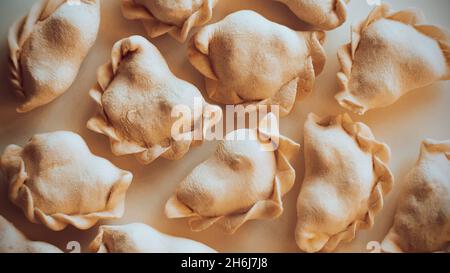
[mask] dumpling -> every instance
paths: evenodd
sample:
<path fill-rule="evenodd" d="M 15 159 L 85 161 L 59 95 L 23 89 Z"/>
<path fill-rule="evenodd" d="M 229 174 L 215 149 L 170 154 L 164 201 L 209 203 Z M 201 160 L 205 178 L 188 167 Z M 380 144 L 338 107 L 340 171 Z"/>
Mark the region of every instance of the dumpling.
<path fill-rule="evenodd" d="M 66 91 L 73 83 L 83 61 L 96 39 L 100 23 L 100 0 L 82 0 L 76 6 L 65 0 L 40 0 L 32 8 L 29 14 L 14 24 L 9 31 L 8 41 L 10 50 L 10 78 L 16 93 L 23 99 L 23 103 L 17 108 L 17 112 L 26 112 L 38 107 L 49 103 Z"/>
<path fill-rule="evenodd" d="M 66 131 L 59 131 L 50 133 L 35 135 L 23 148 L 16 145 L 8 145 L 0 159 L 0 166 L 9 184 L 9 199 L 16 205 L 22 209 L 26 217 L 33 223 L 41 223 L 53 230 L 58 231 L 63 229 L 69 224 L 81 229 L 87 229 L 93 226 L 99 219 L 113 219 L 121 217 L 124 212 L 125 195 L 132 179 L 132 174 L 127 171 L 121 170 L 105 159 L 93 155 L 82 138 L 77 134 Z"/>
<path fill-rule="evenodd" d="M 297 17 L 313 26 L 323 30 L 331 30 L 337 28 L 345 22 L 347 18 L 347 4 L 350 0 L 275 0 L 283 3 L 287 5 L 292 12 L 294 12 Z"/>
<path fill-rule="evenodd" d="M 295 171 L 288 161 L 299 148 L 298 144 L 278 134 L 273 130 L 268 130 L 268 125 L 272 126 L 276 121 L 274 115 L 270 114 L 261 121 L 258 129 L 240 129 L 227 134 L 224 140 L 220 142 L 214 154 L 208 159 L 196 167 L 178 186 L 176 192 L 167 202 L 165 212 L 168 218 L 190 218 L 189 224 L 193 231 L 202 231 L 217 222 L 226 232 L 233 233 L 248 220 L 257 219 L 272 219 L 278 217 L 283 211 L 282 198 L 293 186 L 295 179 Z"/>
<path fill-rule="evenodd" d="M 162 233 L 147 225 L 140 223 L 133 223 L 131 224 L 116 226 L 109 226 L 105 225 L 100 227 L 97 235 L 90 245 L 90 250 L 99 253 L 215 253 L 215 250 L 201 243 L 189 239 L 172 236 Z"/>
<path fill-rule="evenodd" d="M 450 252 L 450 140 L 444 141 L 437 141 L 429 139 L 423 142 L 419 159 L 416 165 L 407 176 L 402 194 L 398 199 L 399 203 L 393 225 L 382 244 L 382 250 L 386 252 Z"/>
<path fill-rule="evenodd" d="M 332 252 L 341 241 L 348 242 L 354 239 L 357 230 L 372 228 L 375 215 L 382 209 L 384 196 L 391 190 L 393 183 L 393 176 L 387 165 L 391 154 L 389 148 L 386 144 L 377 141 L 368 127 L 362 123 L 352 121 L 347 114 L 322 119 L 311 113 L 305 123 L 304 132 L 305 176 L 297 202 L 297 225 L 295 233 L 296 242 L 302 251 L 311 252 Z"/>
<path fill-rule="evenodd" d="M 112 58 L 110 62 L 100 67 L 97 74 L 97 83 L 89 93 L 101 110 L 87 122 L 87 128 L 109 137 L 112 151 L 116 155 L 134 154 L 141 163 L 148 164 L 160 156 L 167 159 L 174 160 L 180 159 L 188 151 L 191 144 L 196 144 L 202 141 L 203 132 L 198 136 L 199 125 L 203 120 L 204 129 L 208 127 L 208 120 L 203 119 L 208 116 L 221 116 L 221 108 L 206 103 L 198 89 L 193 85 L 173 75 L 163 57 L 156 47 L 144 38 L 140 36 L 133 36 L 117 41 L 112 50 Z M 191 111 L 191 115 L 184 115 L 180 118 L 194 125 L 191 131 L 182 131 L 187 135 L 179 139 L 173 137 L 172 128 L 179 119 L 171 115 L 176 106 L 187 106 Z M 187 136 L 191 133 L 191 138 Z"/>
<path fill-rule="evenodd" d="M 339 83 L 339 93 L 335 96 L 340 105 L 354 112 L 363 115 L 367 110 L 389 106 L 394 103 L 403 95 L 409 91 L 429 85 L 437 81 L 450 79 L 450 50 L 449 46 L 450 36 L 446 30 L 430 25 L 423 25 L 422 13 L 418 10 L 411 9 L 392 13 L 386 3 L 374 9 L 365 21 L 352 29 L 352 41 L 340 49 L 338 56 L 341 66 L 341 71 L 337 75 Z"/>
<path fill-rule="evenodd" d="M 168 33 L 180 42 L 185 42 L 190 31 L 194 27 L 204 25 L 212 18 L 212 10 L 219 0 L 122 0 L 122 12 L 125 18 L 132 20 L 141 20 L 149 36 L 154 38 Z"/>
<path fill-rule="evenodd" d="M 224 104 L 235 104 L 252 103 L 262 105 L 279 105 L 281 116 L 287 115 L 291 110 L 297 98 L 301 98 L 311 92 L 317 75 L 321 73 L 325 63 L 326 57 L 322 44 L 325 37 L 324 32 L 298 32 L 270 21 L 253 11 L 246 10 L 233 13 L 217 23 L 204 27 L 194 36 L 188 49 L 188 57 L 193 66 L 201 72 L 205 77 L 207 93 L 212 100 Z"/>
<path fill-rule="evenodd" d="M 43 242 L 31 241 L 27 239 L 25 235 L 21 232 L 11 223 L 2 216 L 0 214 L 0 253 L 63 253 L 60 249 L 50 244 Z"/>

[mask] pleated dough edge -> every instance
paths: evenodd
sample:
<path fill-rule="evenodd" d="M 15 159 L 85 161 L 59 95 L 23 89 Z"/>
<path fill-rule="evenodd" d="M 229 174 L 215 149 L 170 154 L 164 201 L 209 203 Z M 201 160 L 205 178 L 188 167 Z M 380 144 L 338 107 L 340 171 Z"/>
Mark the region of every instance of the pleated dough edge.
<path fill-rule="evenodd" d="M 168 33 L 180 43 L 184 43 L 193 27 L 204 25 L 206 23 L 212 19 L 212 10 L 219 0 L 205 0 L 205 1 L 201 8 L 196 11 L 186 20 L 181 28 L 177 26 L 171 25 L 160 21 L 155 17 L 151 13 L 147 8 L 134 2 L 134 0 L 122 0 L 121 10 L 124 17 L 131 20 L 140 20 L 144 26 L 145 29 L 150 38 L 155 38 Z"/>
<path fill-rule="evenodd" d="M 133 154 L 141 164 L 149 164 L 160 157 L 170 160 L 177 160 L 184 156 L 188 151 L 189 147 L 199 145 L 204 141 L 202 140 L 190 140 L 190 145 L 185 149 L 180 150 L 176 152 L 172 145 L 165 147 L 159 145 L 155 145 L 151 147 L 144 146 L 132 140 L 127 140 L 110 122 L 108 117 L 103 108 L 102 99 L 102 95 L 107 89 L 109 85 L 114 79 L 122 58 L 134 50 L 128 47 L 127 52 L 122 52 L 122 45 L 126 42 L 133 43 L 132 39 L 146 39 L 140 36 L 130 36 L 130 37 L 122 39 L 115 44 L 111 56 L 111 61 L 99 67 L 97 74 L 97 82 L 89 92 L 90 97 L 94 100 L 98 107 L 97 113 L 89 119 L 86 125 L 88 129 L 108 137 L 109 139 L 112 152 L 117 156 Z M 221 109 L 217 106 L 209 104 L 205 101 L 203 110 L 207 111 L 208 109 L 216 114 L 221 114 Z M 202 128 L 203 135 L 213 124 L 204 119 L 204 128 Z M 204 111 L 203 118 L 206 115 Z"/>
<path fill-rule="evenodd" d="M 31 34 L 35 25 L 44 18 L 40 18 L 45 15 L 48 15 L 57 9 L 59 5 L 52 6 L 53 10 L 47 10 L 47 7 L 52 0 L 40 0 L 33 5 L 28 14 L 17 21 L 11 26 L 8 32 L 9 60 L 9 69 L 10 73 L 9 75 L 10 81 L 14 89 L 16 95 L 22 99 L 25 99 L 25 93 L 24 91 L 22 75 L 20 63 L 20 58 L 23 45 Z M 20 108 L 26 104 L 25 101 L 16 109 L 19 113 L 27 111 Z"/>
<path fill-rule="evenodd" d="M 421 158 L 423 153 L 441 153 L 445 155 L 450 162 L 450 140 L 443 141 L 439 141 L 431 139 L 427 139 L 422 142 L 421 146 L 421 150 L 419 158 Z M 400 236 L 397 233 L 395 229 L 394 222 L 381 244 L 381 250 L 386 253 L 405 253 L 406 251 L 402 249 L 399 243 L 401 240 Z M 448 249 L 444 249 L 436 253 L 446 252 L 450 252 L 450 248 Z"/>
<path fill-rule="evenodd" d="M 358 219 L 353 222 L 344 230 L 339 233 L 332 235 L 321 250 L 323 252 L 331 252 L 337 247 L 340 242 L 349 242 L 354 239 L 358 230 L 363 229 L 370 229 L 374 224 L 375 215 L 383 208 L 384 202 L 384 196 L 390 192 L 393 186 L 394 180 L 393 175 L 388 166 L 390 155 L 390 148 L 384 143 L 378 142 L 373 135 L 369 127 L 362 123 L 353 121 L 348 114 L 339 115 L 335 117 L 322 119 L 312 113 L 310 116 L 316 123 L 320 123 L 325 120 L 330 120 L 341 125 L 342 129 L 350 136 L 354 138 L 362 150 L 372 154 L 373 164 L 373 170 L 377 180 L 374 184 L 369 200 L 368 210 L 363 219 Z"/>
<path fill-rule="evenodd" d="M 187 56 L 189 61 L 204 77 L 208 97 L 215 102 L 222 104 L 229 104 L 247 106 L 252 105 L 256 106 L 256 111 L 261 107 L 268 107 L 270 110 L 272 105 L 279 105 L 279 113 L 281 117 L 287 116 L 292 110 L 296 101 L 304 98 L 312 92 L 316 78 L 322 71 L 326 62 L 326 53 L 323 47 L 326 35 L 324 31 L 311 31 L 306 38 L 309 46 L 310 53 L 305 62 L 305 69 L 299 75 L 283 84 L 277 92 L 272 97 L 257 101 L 247 101 L 241 98 L 236 92 L 232 91 L 225 102 L 220 94 L 218 96 L 216 91 L 219 79 L 216 74 L 209 59 L 209 42 L 212 32 L 212 25 L 208 25 L 201 30 L 192 37 L 189 43 L 187 51 Z M 302 32 L 296 31 L 300 36 Z"/>
<path fill-rule="evenodd" d="M 277 168 L 274 180 L 273 192 L 271 198 L 267 200 L 261 200 L 255 203 L 247 212 L 238 214 L 233 214 L 214 217 L 204 217 L 198 214 L 186 205 L 177 199 L 176 193 L 167 202 L 165 208 L 165 213 L 168 218 L 189 218 L 189 224 L 192 231 L 198 232 L 206 229 L 216 223 L 223 228 L 225 232 L 232 234 L 247 221 L 259 219 L 274 219 L 280 216 L 283 211 L 282 197 L 291 189 L 294 184 L 296 175 L 294 169 L 289 161 L 293 154 L 300 149 L 300 145 L 286 137 L 280 135 L 275 137 L 279 138 L 278 148 L 275 152 Z M 256 130 L 269 139 L 273 137 L 261 127 Z M 273 118 L 273 114 L 269 114 L 266 118 Z"/>
<path fill-rule="evenodd" d="M 315 24 L 311 22 L 309 22 L 296 15 L 296 13 L 292 10 L 291 10 L 296 16 L 298 18 L 302 21 L 316 28 L 321 30 L 328 31 L 335 29 L 344 24 L 347 19 L 348 15 L 347 8 L 347 4 L 351 1 L 349 0 L 336 0 L 335 2 L 334 9 L 332 9 L 331 12 L 324 13 L 328 15 L 333 14 L 338 18 L 338 22 L 336 23 L 332 23 L 329 19 L 318 24 Z M 275 0 L 284 4 L 289 7 L 289 5 L 282 0 Z"/>
<path fill-rule="evenodd" d="M 413 9 L 407 9 L 393 13 L 389 4 L 385 3 L 373 9 L 365 20 L 352 28 L 351 35 L 352 33 L 351 42 L 341 47 L 338 52 L 338 58 L 341 68 L 340 72 L 337 73 L 337 77 L 339 86 L 339 90 L 335 98 L 341 106 L 357 114 L 362 115 L 370 109 L 367 105 L 359 101 L 357 97 L 352 94 L 349 88 L 349 84 L 351 76 L 353 61 L 361 38 L 362 32 L 374 22 L 381 19 L 389 19 L 413 26 L 416 30 L 429 37 L 437 41 L 441 48 L 447 63 L 448 71 L 444 79 L 450 79 L 450 36 L 444 29 L 434 26 L 429 26 L 420 24 L 424 21 L 424 16 L 419 10 Z"/>
<path fill-rule="evenodd" d="M 85 214 L 73 215 L 69 215 L 62 213 L 57 213 L 48 215 L 38 208 L 34 206 L 34 203 L 30 188 L 25 184 L 28 178 L 25 163 L 21 156 L 22 148 L 16 145 L 9 145 L 1 157 L 1 169 L 5 171 L 13 169 L 16 173 L 10 178 L 8 196 L 11 202 L 22 209 L 27 219 L 34 223 L 42 223 L 50 229 L 55 231 L 59 231 L 65 229 L 70 224 L 79 229 L 85 230 L 93 226 L 101 219 L 116 219 L 121 217 L 124 213 L 125 201 L 125 195 L 131 183 L 133 175 L 129 171 L 122 170 L 122 176 L 111 188 L 106 205 L 105 210 Z"/>

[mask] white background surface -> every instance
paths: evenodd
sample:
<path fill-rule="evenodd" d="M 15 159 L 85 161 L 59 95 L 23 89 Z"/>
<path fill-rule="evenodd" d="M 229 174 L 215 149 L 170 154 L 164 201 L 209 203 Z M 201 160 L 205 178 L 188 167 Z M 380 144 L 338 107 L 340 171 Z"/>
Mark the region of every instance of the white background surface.
<path fill-rule="evenodd" d="M 285 210 L 281 217 L 275 220 L 252 221 L 247 223 L 233 235 L 224 234 L 219 228 L 214 227 L 199 233 L 190 232 L 186 220 L 170 220 L 165 217 L 163 211 L 166 200 L 170 197 L 178 183 L 198 164 L 207 158 L 214 150 L 216 143 L 210 142 L 191 150 L 181 161 L 158 160 L 148 166 L 140 165 L 132 156 L 116 157 L 111 154 L 107 138 L 87 130 L 84 124 L 97 109 L 87 92 L 95 82 L 96 68 L 108 60 L 111 48 L 115 41 L 134 34 L 146 35 L 139 21 L 126 21 L 121 15 L 118 0 L 102 0 L 102 21 L 97 41 L 84 63 L 74 84 L 65 94 L 52 103 L 26 114 L 16 114 L 15 109 L 18 102 L 12 94 L 8 78 L 8 59 L 7 32 L 10 25 L 21 16 L 27 13 L 34 0 L 5 0 L 0 3 L 0 150 L 13 143 L 23 146 L 33 134 L 61 130 L 71 130 L 82 135 L 94 153 L 110 160 L 119 167 L 133 172 L 135 177 L 127 195 L 125 215 L 122 219 L 100 223 L 117 224 L 143 222 L 171 235 L 187 237 L 205 243 L 221 252 L 299 252 L 294 239 L 294 232 L 296 221 L 296 199 L 303 179 L 304 167 L 302 152 L 292 161 L 297 173 L 296 184 L 284 199 Z M 356 239 L 352 243 L 339 245 L 338 251 L 366 252 L 367 241 L 381 241 L 391 224 L 399 190 L 402 186 L 402 179 L 417 159 L 420 141 L 428 137 L 441 140 L 450 138 L 449 109 L 450 99 L 450 82 L 441 82 L 428 87 L 412 92 L 391 107 L 371 111 L 362 117 L 352 117 L 369 125 L 378 139 L 390 145 L 392 152 L 391 167 L 396 179 L 394 189 L 387 197 L 384 209 L 376 218 L 375 226 L 371 230 L 358 232 Z M 349 20 L 338 29 L 327 33 L 326 50 L 328 57 L 324 72 L 318 78 L 314 92 L 306 99 L 297 103 L 291 114 L 281 120 L 281 132 L 296 141 L 302 143 L 303 124 L 308 113 L 313 112 L 321 116 L 336 114 L 344 111 L 333 98 L 337 90 L 336 74 L 339 69 L 336 54 L 338 48 L 350 40 L 350 22 L 358 22 L 366 17 L 371 8 L 364 0 L 352 0 L 349 9 Z M 84 251 L 97 232 L 98 225 L 84 232 L 71 227 L 59 232 L 53 232 L 41 225 L 33 224 L 27 221 L 21 211 L 8 201 L 6 181 L 0 175 L 0 214 L 11 221 L 32 239 L 50 242 L 65 250 L 68 241 L 79 241 Z M 220 0 L 214 11 L 214 18 L 210 23 L 215 22 L 232 12 L 243 9 L 251 9 L 274 21 L 298 30 L 308 29 L 283 4 L 269 0 Z M 205 94 L 203 79 L 186 59 L 186 44 L 180 44 L 167 35 L 151 40 L 161 51 L 175 75 L 194 84 Z M 429 22 L 450 28 L 450 1 L 446 0 L 389 0 L 395 10 L 415 6 L 423 10 Z"/>

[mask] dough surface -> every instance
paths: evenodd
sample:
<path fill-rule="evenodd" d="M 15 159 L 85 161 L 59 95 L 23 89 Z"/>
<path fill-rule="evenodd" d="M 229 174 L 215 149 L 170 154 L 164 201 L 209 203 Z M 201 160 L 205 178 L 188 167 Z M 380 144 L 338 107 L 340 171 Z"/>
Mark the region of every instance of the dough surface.
<path fill-rule="evenodd" d="M 20 231 L 11 223 L 2 216 L 0 214 L 0 253 L 63 253 L 60 249 L 48 243 L 35 241 L 31 241 Z"/>
<path fill-rule="evenodd" d="M 347 114 L 322 119 L 310 113 L 305 124 L 304 133 L 305 175 L 297 202 L 297 225 L 295 235 L 296 241 L 301 250 L 308 252 L 332 252 L 341 241 L 348 242 L 354 239 L 356 232 L 360 229 L 367 229 L 373 227 L 375 215 L 382 209 L 384 196 L 391 190 L 393 183 L 393 177 L 388 165 L 390 150 L 387 145 L 376 140 L 369 128 L 362 123 L 352 121 Z"/>
<path fill-rule="evenodd" d="M 393 104 L 405 94 L 415 89 L 427 86 L 437 81 L 450 79 L 450 50 L 449 46 L 450 36 L 447 30 L 435 26 L 422 24 L 424 20 L 421 11 L 413 9 L 405 10 L 393 13 L 388 4 L 382 4 L 371 12 L 367 19 L 352 29 L 352 39 L 350 43 L 342 47 L 338 53 L 338 58 L 341 65 L 341 72 L 337 73 L 339 84 L 339 92 L 336 96 L 338 103 L 345 108 L 361 115 L 371 109 L 385 107 Z"/>
<path fill-rule="evenodd" d="M 105 225 L 100 227 L 97 235 L 89 247 L 91 251 L 99 253 L 216 253 L 215 250 L 201 243 L 188 239 L 172 236 L 162 233 L 147 225 L 140 223 L 134 223 L 120 226 L 109 226 Z"/>
<path fill-rule="evenodd" d="M 22 209 L 28 220 L 34 223 L 41 223 L 53 230 L 58 231 L 64 229 L 69 224 L 81 229 L 87 229 L 96 224 L 98 220 L 119 218 L 124 214 L 125 195 L 132 179 L 132 173 L 118 168 L 108 161 L 92 154 L 83 139 L 77 134 L 66 131 L 59 131 L 50 133 L 35 135 L 23 148 L 16 145 L 8 145 L 0 159 L 0 166 L 9 184 L 9 199 L 16 205 Z"/>
<path fill-rule="evenodd" d="M 429 139 L 423 142 L 421 148 L 420 156 L 416 165 L 407 176 L 404 185 L 403 191 L 398 199 L 399 204 L 396 212 L 393 225 L 382 244 L 382 250 L 386 252 L 450 252 L 450 140 L 444 141 L 437 141 Z"/>
<path fill-rule="evenodd" d="M 287 5 L 293 13 L 295 13 L 297 17 L 306 22 L 317 28 L 324 30 L 331 30 L 337 28 L 345 22 L 347 18 L 347 5 L 350 0 L 275 0 Z"/>
<path fill-rule="evenodd" d="M 268 20 L 254 11 L 243 10 L 231 14 L 220 21 L 202 28 L 192 39 L 188 51 L 188 57 L 192 65 L 205 76 L 206 89 L 209 97 L 216 102 L 223 104 L 239 104 L 250 103 L 258 105 L 280 105 L 280 116 L 287 115 L 291 110 L 296 100 L 306 96 L 312 91 L 316 77 L 321 73 L 327 57 L 322 46 L 326 35 L 322 32 L 298 32 Z"/>
<path fill-rule="evenodd" d="M 170 218 L 189 218 L 189 225 L 193 231 L 201 231 L 216 223 L 223 227 L 226 232 L 233 233 L 248 220 L 257 219 L 275 219 L 283 212 L 282 198 L 293 186 L 295 179 L 295 171 L 288 161 L 299 148 L 299 145 L 285 137 L 268 132 L 266 125 L 274 123 L 274 117 L 270 114 L 262 120 L 258 129 L 240 129 L 227 134 L 224 140 L 220 142 L 214 154 L 208 159 L 196 167 L 180 184 L 175 193 L 166 204 L 166 216 Z M 258 139 L 258 134 L 264 137 Z"/>
<path fill-rule="evenodd" d="M 10 78 L 16 93 L 24 102 L 17 108 L 17 112 L 27 112 L 49 103 L 61 95 L 71 86 L 75 79 L 82 63 L 96 39 L 100 22 L 100 0 L 81 0 L 79 5 L 72 5 L 64 0 L 40 0 L 33 6 L 28 15 L 17 22 L 10 28 L 8 38 L 10 53 Z"/>
<path fill-rule="evenodd" d="M 187 153 L 191 145 L 195 145 L 203 142 L 203 134 L 209 125 L 207 116 L 214 115 L 221 117 L 221 109 L 205 102 L 199 90 L 193 85 L 176 77 L 170 70 L 164 58 L 155 46 L 141 36 L 132 36 L 119 41 L 113 46 L 111 61 L 99 68 L 97 75 L 97 84 L 91 89 L 90 94 L 92 98 L 99 106 L 99 112 L 87 122 L 87 127 L 91 130 L 109 137 L 112 151 L 116 156 L 134 154 L 141 163 L 148 164 L 161 157 L 171 160 L 178 160 Z M 188 130 L 179 132 L 187 136 L 177 140 L 172 133 L 172 129 L 181 118 L 174 117 L 172 113 L 175 107 L 187 107 L 191 114 L 181 116 L 182 121 L 191 125 Z M 196 112 L 196 99 L 200 103 Z"/>
<path fill-rule="evenodd" d="M 219 0 L 122 0 L 122 12 L 125 18 L 132 20 L 140 20 L 144 26 L 150 38 L 155 38 L 168 33 L 174 38 L 180 42 L 184 42 L 187 38 L 192 28 L 206 24 L 212 17 L 212 10 Z"/>

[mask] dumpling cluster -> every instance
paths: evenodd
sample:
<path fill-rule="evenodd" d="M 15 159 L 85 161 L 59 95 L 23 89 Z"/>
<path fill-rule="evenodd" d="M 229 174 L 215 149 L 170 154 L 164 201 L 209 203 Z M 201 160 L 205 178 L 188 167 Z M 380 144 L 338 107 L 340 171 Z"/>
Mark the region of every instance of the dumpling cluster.
<path fill-rule="evenodd" d="M 393 177 L 388 167 L 390 151 L 387 145 L 376 140 L 371 131 L 365 124 L 353 122 L 347 114 L 322 119 L 310 113 L 305 124 L 304 131 L 305 176 L 298 199 L 297 206 L 298 220 L 295 235 L 298 246 L 305 252 L 331 252 L 341 241 L 348 242 L 354 239 L 357 230 L 371 228 L 374 223 L 375 214 L 382 209 L 384 196 L 391 190 L 393 183 Z"/>
<path fill-rule="evenodd" d="M 0 214 L 0 253 L 63 253 L 60 249 L 50 244 L 43 242 L 31 241 L 11 223 L 2 216 Z"/>
<path fill-rule="evenodd" d="M 263 105 L 280 105 L 280 116 L 287 115 L 291 110 L 297 98 L 301 98 L 311 92 L 317 75 L 321 73 L 325 63 L 326 57 L 322 44 L 326 35 L 322 32 L 302 32 L 296 31 L 270 21 L 253 11 L 245 10 L 230 14 L 221 21 L 204 27 L 193 37 L 188 52 L 188 57 L 193 66 L 205 76 L 206 88 L 209 97 L 216 102 L 224 104 L 234 104 L 253 103 Z"/>
<path fill-rule="evenodd" d="M 196 166 L 178 186 L 164 206 L 167 218 L 188 218 L 191 231 L 202 231 L 215 224 L 232 234 L 249 220 L 278 218 L 284 211 L 282 198 L 293 188 L 296 173 L 290 161 L 301 145 L 279 134 L 277 115 L 288 116 L 296 102 L 312 92 L 316 79 L 325 66 L 326 56 L 324 49 L 325 31 L 337 28 L 347 20 L 347 6 L 350 0 L 274 0 L 284 4 L 300 19 L 310 24 L 315 31 L 297 31 L 271 21 L 254 11 L 242 10 L 233 13 L 216 23 L 203 27 L 190 40 L 187 57 L 192 65 L 204 76 L 207 95 L 217 103 L 247 106 L 259 111 L 260 122 L 256 128 L 238 129 L 228 133 L 208 159 Z M 171 160 L 181 159 L 192 146 L 202 143 L 215 122 L 222 119 L 222 108 L 206 102 L 198 88 L 174 75 L 159 50 L 143 36 L 130 36 L 116 42 L 112 48 L 111 60 L 97 70 L 97 84 L 88 92 L 99 108 L 86 124 L 90 130 L 108 136 L 114 155 L 134 155 L 142 164 L 148 164 L 161 157 Z M 309 114 L 304 127 L 305 175 L 297 200 L 296 244 L 304 252 L 332 252 L 343 242 L 351 242 L 359 230 L 371 228 L 395 182 L 389 166 L 390 148 L 377 140 L 368 126 L 354 121 L 346 114 L 324 118 Z M 25 146 L 8 145 L 0 158 L 0 168 L 8 183 L 8 197 L 24 214 L 29 221 L 42 224 L 55 232 L 72 225 L 79 229 L 89 229 L 101 220 L 121 218 L 124 213 L 126 193 L 133 179 L 132 173 L 118 168 L 106 159 L 93 155 L 82 137 L 73 132 L 58 131 L 33 136 Z M 412 9 L 393 12 L 388 4 L 381 4 L 374 9 L 362 23 L 352 28 L 351 42 L 340 49 L 337 55 L 342 69 L 338 74 L 339 91 L 335 98 L 342 107 L 361 115 L 369 110 L 389 106 L 410 91 L 450 77 L 450 34 L 443 28 L 425 24 L 421 11 Z M 49 103 L 69 89 L 98 34 L 100 22 L 100 0 L 39 0 L 28 14 L 13 25 L 8 33 L 10 79 L 15 91 L 24 100 L 16 112 L 26 112 Z M 380 247 L 385 252 L 450 252 L 450 142 L 427 139 L 422 144 L 419 160 L 406 178 L 393 223 Z M 213 9 L 219 0 L 120 0 L 123 16 L 131 20 L 140 20 L 151 39 L 168 33 L 181 43 L 186 41 L 192 28 L 204 25 L 212 19 Z M 214 249 L 199 242 L 165 234 L 141 222 L 118 226 L 102 225 L 90 246 L 92 252 L 102 253 L 216 253 Z M 31 240 L 0 214 L 0 252 L 57 253 L 63 251 L 50 244 Z"/>
<path fill-rule="evenodd" d="M 183 253 L 215 253 L 215 250 L 201 243 L 188 239 L 172 236 L 162 233 L 147 225 L 140 223 L 135 223 L 131 224 L 118 226 L 101 226 L 97 235 L 90 245 L 91 251 L 99 253 Z"/>
<path fill-rule="evenodd" d="M 100 22 L 100 0 L 86 0 L 80 1 L 79 5 L 71 5 L 68 1 L 56 0 L 43 0 L 37 2 L 32 8 L 28 15 L 21 19 L 10 28 L 8 39 L 10 51 L 10 73 L 11 81 L 16 92 L 25 101 L 17 108 L 17 112 L 27 112 L 52 101 L 62 94 L 71 86 L 77 75 L 83 61 L 96 39 Z"/>
<path fill-rule="evenodd" d="M 202 231 L 217 222 L 229 233 L 233 233 L 245 222 L 254 219 L 272 219 L 278 217 L 283 211 L 282 198 L 293 186 L 295 179 L 295 171 L 288 161 L 299 148 L 299 145 L 292 141 L 275 133 L 275 117 L 270 113 L 261 122 L 257 129 L 240 129 L 227 134 L 224 140 L 220 142 L 214 154 L 208 159 L 196 167 L 180 184 L 175 193 L 166 204 L 166 215 L 170 218 L 190 218 L 189 224 L 193 231 Z"/>
<path fill-rule="evenodd" d="M 121 217 L 124 212 L 125 195 L 132 179 L 132 174 L 116 167 L 108 161 L 92 154 L 83 139 L 75 133 L 64 131 L 35 135 L 23 148 L 16 145 L 8 145 L 0 159 L 0 166 L 9 184 L 9 197 L 12 202 L 23 210 L 26 217 L 33 223 L 42 223 L 51 229 L 56 231 L 61 230 L 70 224 L 80 229 L 87 229 L 93 226 L 99 219 L 112 219 Z"/>
<path fill-rule="evenodd" d="M 313 26 L 323 30 L 331 30 L 337 28 L 345 22 L 347 18 L 347 3 L 351 0 L 275 0 L 287 5 L 290 9 L 297 17 Z"/>
<path fill-rule="evenodd" d="M 450 80 L 450 35 L 446 30 L 430 25 L 423 25 L 423 14 L 418 10 L 411 9 L 392 13 L 388 4 L 383 4 L 373 10 L 365 21 L 352 29 L 352 42 L 342 47 L 338 54 L 341 65 L 341 70 L 338 74 L 340 89 L 336 97 L 337 101 L 344 107 L 361 115 L 371 109 L 388 106 L 394 103 L 403 95 L 412 90 L 429 85 L 438 80 Z"/>
<path fill-rule="evenodd" d="M 149 36 L 154 38 L 168 33 L 180 42 L 184 42 L 192 28 L 198 26 L 203 25 L 209 21 L 212 17 L 212 13 L 213 7 L 217 4 L 218 0 L 122 0 L 122 12 L 125 18 L 132 20 L 141 20 Z"/>
<path fill-rule="evenodd" d="M 450 140 L 444 141 L 437 141 L 429 139 L 423 142 L 419 159 L 416 165 L 410 172 L 406 178 L 405 185 L 401 196 L 399 202 L 393 225 L 382 244 L 382 250 L 386 252 L 450 252 Z"/>
<path fill-rule="evenodd" d="M 148 164 L 160 156 L 167 159 L 176 160 L 180 158 L 188 151 L 190 146 L 203 140 L 202 136 L 209 125 L 208 121 L 203 118 L 213 115 L 221 115 L 221 109 L 205 102 L 199 90 L 193 85 L 176 77 L 170 70 L 159 50 L 147 40 L 140 36 L 132 36 L 116 42 L 112 50 L 111 62 L 99 67 L 97 76 L 98 84 L 90 91 L 90 95 L 98 105 L 100 109 L 99 113 L 90 119 L 87 124 L 88 128 L 109 137 L 112 151 L 116 155 L 134 154 L 141 163 Z M 179 118 L 172 115 L 173 109 L 178 106 L 184 106 L 189 108 L 191 115 L 184 115 L 180 118 L 186 123 L 192 124 L 190 131 L 181 132 L 192 136 L 179 139 L 173 138 L 172 129 Z M 200 111 L 195 111 L 195 104 L 196 100 L 200 102 Z M 201 130 L 200 139 L 196 139 L 196 130 Z M 204 126 L 195 126 L 200 123 Z"/>

